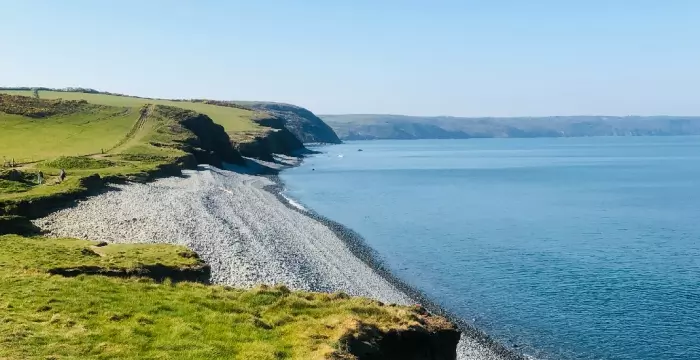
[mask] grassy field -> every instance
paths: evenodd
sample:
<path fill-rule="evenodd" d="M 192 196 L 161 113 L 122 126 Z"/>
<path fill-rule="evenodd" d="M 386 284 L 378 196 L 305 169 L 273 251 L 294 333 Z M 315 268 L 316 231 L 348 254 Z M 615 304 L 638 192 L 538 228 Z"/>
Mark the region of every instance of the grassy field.
<path fill-rule="evenodd" d="M 251 132 L 260 131 L 263 129 L 252 120 L 256 113 L 252 111 L 236 108 L 184 101 L 161 100 L 111 95 L 74 92 L 40 91 L 39 94 L 40 98 L 45 99 L 86 100 L 90 103 L 103 105 L 123 107 L 140 107 L 146 104 L 152 104 L 179 107 L 208 115 L 213 121 L 223 126 L 227 133 L 234 134 L 238 132 Z"/>
<path fill-rule="evenodd" d="M 369 299 L 349 298 L 340 294 L 319 294 L 290 291 L 282 287 L 241 290 L 188 282 L 172 283 L 168 281 L 159 283 L 147 278 L 118 278 L 95 275 L 68 277 L 49 274 L 50 270 L 59 267 L 75 267 L 133 268 L 161 263 L 174 268 L 195 266 L 200 261 L 188 255 L 187 249 L 172 246 L 132 245 L 110 245 L 101 247 L 84 240 L 29 238 L 8 235 L 0 237 L 0 287 L 3 291 L 0 301 L 0 359 L 260 359 L 353 359 L 344 351 L 343 338 L 359 331 L 361 325 L 374 326 L 381 330 L 447 326 L 441 318 L 424 319 L 415 308 L 384 306 Z"/>
<path fill-rule="evenodd" d="M 112 244 L 104 246 L 94 246 L 98 243 L 86 240 L 70 239 L 29 238 L 19 236 L 7 235 L 0 242 L 1 253 L 0 258 L 0 267 L 4 268 L 21 265 L 22 268 L 47 273 L 55 269 L 64 268 L 71 268 L 80 266 L 97 267 L 107 269 L 136 270 L 147 264 L 158 264 L 175 269 L 195 267 L 203 264 L 194 253 L 184 247 L 171 245 L 121 244 Z"/>
<path fill-rule="evenodd" d="M 33 91 L 29 90 L 0 90 L 0 94 L 17 95 L 33 97 Z"/>
<path fill-rule="evenodd" d="M 8 114 L 0 112 L 0 161 L 4 158 L 8 160 L 13 158 L 18 162 L 27 162 L 65 155 L 82 155 L 98 153 L 115 145 L 126 135 L 139 118 L 139 109 L 95 106 L 87 106 L 78 113 L 54 116 L 47 118 L 29 118 L 24 116 Z"/>
<path fill-rule="evenodd" d="M 102 177 L 117 176 L 125 178 L 143 178 L 163 165 L 172 164 L 189 155 L 181 147 L 195 136 L 169 115 L 186 113 L 185 109 L 171 111 L 159 106 L 141 107 L 120 107 L 90 104 L 83 102 L 49 100 L 18 96 L 0 95 L 0 155 L 1 165 L 12 160 L 20 165 L 17 169 L 0 169 L 0 215 L 4 212 L 11 213 L 15 207 L 14 202 L 35 200 L 60 194 L 75 194 L 86 190 L 82 180 L 96 173 Z M 60 169 L 66 169 L 68 176 L 62 183 L 58 178 Z M 43 172 L 45 181 L 40 185 L 37 180 L 38 171 Z"/>

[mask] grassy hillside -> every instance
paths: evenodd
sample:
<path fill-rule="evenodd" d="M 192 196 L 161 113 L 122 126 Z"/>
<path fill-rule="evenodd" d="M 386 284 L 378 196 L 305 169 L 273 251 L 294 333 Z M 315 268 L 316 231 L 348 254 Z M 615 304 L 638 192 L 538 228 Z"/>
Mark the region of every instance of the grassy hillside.
<path fill-rule="evenodd" d="M 0 89 L 0 94 L 17 95 L 26 96 L 30 97 L 34 96 L 34 92 L 31 90 L 6 90 Z"/>
<path fill-rule="evenodd" d="M 227 133 L 234 136 L 238 133 L 243 132 L 250 132 L 263 131 L 264 129 L 254 122 L 255 113 L 254 111 L 238 108 L 219 106 L 197 102 L 149 99 L 125 96 L 85 93 L 79 92 L 45 91 L 43 90 L 39 92 L 40 98 L 45 99 L 84 100 L 94 104 L 122 107 L 139 107 L 145 104 L 153 104 L 177 107 L 190 110 L 207 115 L 215 122 L 223 126 Z"/>
<path fill-rule="evenodd" d="M 37 88 L 0 88 L 0 92 L 30 95 L 46 100 L 53 100 L 57 99 L 83 101 L 100 105 L 125 108 L 138 108 L 147 104 L 177 107 L 206 115 L 224 128 L 235 149 L 245 156 L 271 161 L 273 153 L 296 154 L 304 150 L 303 142 L 319 142 L 336 143 L 340 142 L 333 130 L 320 119 L 305 109 L 290 105 L 284 105 L 258 102 L 256 106 L 243 106 L 233 101 L 221 101 L 201 99 L 183 100 L 151 99 L 101 92 L 95 90 L 79 88 L 59 89 Z"/>
<path fill-rule="evenodd" d="M 58 202 L 85 192 L 106 179 L 122 179 L 143 180 L 162 170 L 194 165 L 197 161 L 216 165 L 223 161 L 234 163 L 242 160 L 233 148 L 223 129 L 209 119 L 191 111 L 159 105 L 145 105 L 121 107 L 91 104 L 85 101 L 46 99 L 0 94 L 0 159 L 4 159 L 0 169 L 0 214 L 29 214 L 33 209 L 42 207 L 53 198 Z M 62 183 L 58 178 L 60 169 L 65 169 L 68 175 Z M 39 185 L 37 175 L 41 171 L 44 175 L 44 182 Z"/>
<path fill-rule="evenodd" d="M 99 153 L 104 149 L 108 149 L 117 144 L 125 136 L 140 117 L 139 108 L 123 108 L 99 106 L 88 104 L 81 104 L 73 111 L 68 113 L 36 118 L 0 112 L 0 161 L 3 157 L 8 160 L 14 158 L 16 162 L 27 162 L 65 155 L 82 155 Z"/>
<path fill-rule="evenodd" d="M 121 278 L 98 275 L 84 275 L 73 277 L 50 275 L 57 269 L 102 269 L 104 274 L 111 269 L 131 270 L 130 274 L 141 274 L 138 269 L 159 264 L 173 270 L 201 267 L 201 263 L 190 251 L 174 246 L 134 245 L 108 245 L 100 248 L 94 243 L 81 240 L 28 238 L 9 235 L 0 237 L 0 289 L 4 290 L 0 302 L 0 359 L 231 359 L 352 359 L 345 342 L 361 333 L 363 328 L 374 328 L 383 331 L 415 328 L 432 330 L 452 328 L 443 319 L 423 316 L 416 308 L 384 306 L 375 301 L 336 294 L 318 294 L 290 291 L 283 287 L 240 290 L 188 282 L 173 283 L 169 281 L 158 283 L 146 277 Z"/>
<path fill-rule="evenodd" d="M 687 117 L 653 116 L 648 117 L 632 116 L 627 117 L 595 116 L 524 117 L 504 118 L 427 117 L 394 115 L 321 115 L 322 119 L 329 124 L 340 137 L 345 140 L 376 139 L 420 139 L 512 137 L 520 138 L 533 137 L 619 136 L 645 135 L 649 136 L 672 135 L 700 135 L 700 117 Z"/>

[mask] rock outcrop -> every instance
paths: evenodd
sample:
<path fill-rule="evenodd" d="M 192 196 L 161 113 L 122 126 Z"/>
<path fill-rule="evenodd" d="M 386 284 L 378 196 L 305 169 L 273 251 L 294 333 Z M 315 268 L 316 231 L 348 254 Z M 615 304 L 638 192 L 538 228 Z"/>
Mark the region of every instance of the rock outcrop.
<path fill-rule="evenodd" d="M 221 125 L 214 123 L 212 119 L 203 114 L 168 106 L 156 106 L 155 111 L 160 115 L 172 119 L 177 120 L 179 124 L 194 135 L 186 138 L 183 142 L 183 150 L 194 155 L 198 163 L 203 164 L 209 164 L 218 167 L 222 167 L 223 162 L 234 164 L 245 164 L 241 155 L 232 145 L 229 137 Z M 179 132 L 182 130 L 171 128 L 170 130 L 174 132 Z"/>
<path fill-rule="evenodd" d="M 303 144 L 291 131 L 286 128 L 286 123 L 283 118 L 267 112 L 260 112 L 254 120 L 254 121 L 267 129 L 263 132 L 253 134 L 251 139 L 244 141 L 234 142 L 236 149 L 244 156 L 256 158 L 268 161 L 273 161 L 272 154 L 280 154 L 293 155 L 306 150 Z"/>
<path fill-rule="evenodd" d="M 30 220 L 25 217 L 12 215 L 6 216 L 0 215 L 0 235 L 11 234 L 18 234 L 27 236 L 31 235 L 35 235 L 40 233 L 40 229 L 32 224 Z"/>
<path fill-rule="evenodd" d="M 327 143 L 334 144 L 341 143 L 341 141 L 332 128 L 310 111 L 304 108 L 289 104 L 266 102 L 253 102 L 244 104 L 250 108 L 267 112 L 284 121 L 284 126 L 303 143 Z"/>
<path fill-rule="evenodd" d="M 361 325 L 359 330 L 341 340 L 341 344 L 346 347 L 347 351 L 359 360 L 455 360 L 457 356 L 457 345 L 460 339 L 460 333 L 455 326 L 442 317 L 431 315 L 424 310 L 418 319 L 421 325 L 415 325 L 404 329 L 398 328 L 383 331 L 374 326 Z"/>
<path fill-rule="evenodd" d="M 247 110 L 256 111 L 256 116 L 253 120 L 267 129 L 246 133 L 240 132 L 232 142 L 237 150 L 244 156 L 270 161 L 273 153 L 292 155 L 306 150 L 303 144 L 318 143 L 325 143 L 336 144 L 341 142 L 333 129 L 310 111 L 294 105 L 269 102 L 248 102 L 195 99 L 191 101 L 220 106 L 231 107 Z"/>
<path fill-rule="evenodd" d="M 188 281 L 189 282 L 209 283 L 211 275 L 211 270 L 210 266 L 202 263 L 201 265 L 186 267 L 168 266 L 161 264 L 141 264 L 133 268 L 108 267 L 100 266 L 84 266 L 56 267 L 48 270 L 48 274 L 70 277 L 76 277 L 82 275 L 98 275 L 112 277 L 124 278 L 139 277 L 150 278 L 158 282 L 162 282 L 168 279 L 174 282 Z"/>

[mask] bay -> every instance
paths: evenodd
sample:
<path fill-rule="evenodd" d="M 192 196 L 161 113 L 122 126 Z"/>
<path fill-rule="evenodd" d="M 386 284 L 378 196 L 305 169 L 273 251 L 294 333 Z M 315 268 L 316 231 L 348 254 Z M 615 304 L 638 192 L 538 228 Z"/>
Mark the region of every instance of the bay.
<path fill-rule="evenodd" d="M 700 137 L 602 137 L 596 138 L 490 139 L 351 142 L 318 148 L 323 153 L 307 158 L 302 166 L 282 172 L 288 196 L 323 215 L 356 230 L 398 277 L 424 292 L 447 309 L 509 345 L 516 345 L 526 353 L 545 359 L 654 359 L 687 360 L 700 358 Z"/>

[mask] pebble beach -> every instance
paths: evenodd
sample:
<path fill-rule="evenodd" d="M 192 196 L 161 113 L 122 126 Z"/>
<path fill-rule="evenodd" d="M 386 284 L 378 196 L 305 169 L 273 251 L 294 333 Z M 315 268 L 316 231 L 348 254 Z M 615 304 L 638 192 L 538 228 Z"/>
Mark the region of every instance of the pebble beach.
<path fill-rule="evenodd" d="M 145 184 L 112 185 L 110 190 L 77 203 L 74 207 L 61 210 L 41 219 L 35 220 L 35 224 L 51 236 L 80 238 L 115 243 L 162 243 L 184 245 L 196 252 L 212 267 L 212 283 L 240 287 L 250 287 L 261 284 L 283 284 L 293 289 L 323 292 L 344 292 L 351 295 L 369 297 L 383 302 L 405 305 L 417 303 L 414 299 L 362 259 L 362 247 L 353 247 L 323 221 L 284 201 L 280 194 L 269 190 L 279 185 L 269 177 L 250 174 L 240 171 L 223 170 L 208 166 L 200 166 L 199 170 L 186 170 L 181 177 L 169 177 Z M 512 358 L 464 334 L 458 350 L 458 358 L 486 360 Z"/>

